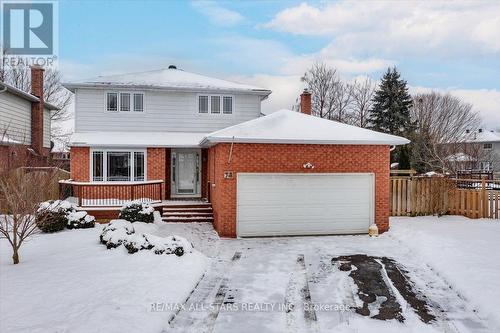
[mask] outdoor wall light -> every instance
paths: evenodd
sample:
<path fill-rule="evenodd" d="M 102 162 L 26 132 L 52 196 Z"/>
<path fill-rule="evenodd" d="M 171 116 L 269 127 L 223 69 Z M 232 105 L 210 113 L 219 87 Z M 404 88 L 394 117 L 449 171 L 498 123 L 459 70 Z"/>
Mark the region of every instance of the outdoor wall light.
<path fill-rule="evenodd" d="M 314 169 L 314 167 L 315 167 L 312 163 L 308 162 L 304 164 L 303 163 L 303 168 L 306 169 Z"/>

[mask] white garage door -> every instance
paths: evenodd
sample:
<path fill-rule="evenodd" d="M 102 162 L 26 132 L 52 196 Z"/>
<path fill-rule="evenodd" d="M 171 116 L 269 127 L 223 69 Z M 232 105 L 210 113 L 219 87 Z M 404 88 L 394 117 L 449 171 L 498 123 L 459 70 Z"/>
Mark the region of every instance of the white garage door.
<path fill-rule="evenodd" d="M 374 187 L 373 174 L 358 173 L 320 174 L 274 174 L 252 173 L 237 173 L 237 236 L 309 235 L 359 233 L 367 233 L 369 225 L 373 222 L 374 200 Z"/>

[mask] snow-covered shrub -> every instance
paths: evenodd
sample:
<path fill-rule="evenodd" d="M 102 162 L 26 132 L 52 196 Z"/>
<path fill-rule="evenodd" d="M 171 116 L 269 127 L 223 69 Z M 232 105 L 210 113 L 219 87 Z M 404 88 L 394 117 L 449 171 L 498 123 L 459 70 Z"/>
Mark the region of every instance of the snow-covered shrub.
<path fill-rule="evenodd" d="M 125 243 L 128 239 L 130 235 L 134 234 L 134 229 L 131 223 L 127 221 L 123 220 L 112 220 L 103 230 L 100 236 L 100 242 L 105 245 L 106 245 L 108 249 L 117 247 Z"/>
<path fill-rule="evenodd" d="M 115 248 L 122 245 L 132 254 L 144 250 L 150 250 L 159 255 L 164 254 L 173 254 L 180 256 L 192 252 L 193 248 L 192 244 L 184 238 L 177 236 L 161 237 L 146 233 L 136 233 L 132 223 L 124 220 L 112 220 L 109 225 L 104 228 L 100 238 L 101 243 L 106 245 L 108 249 Z"/>
<path fill-rule="evenodd" d="M 193 246 L 185 239 L 178 236 L 160 237 L 149 234 L 143 234 L 139 235 L 137 234 L 131 236 L 125 244 L 125 246 L 130 253 L 134 253 L 143 250 L 150 250 L 159 255 L 164 254 L 173 254 L 180 256 L 187 252 L 192 252 Z"/>
<path fill-rule="evenodd" d="M 88 215 L 86 211 L 78 211 L 76 212 L 71 212 L 67 214 L 67 227 L 68 229 L 93 228 L 95 225 L 95 217 L 90 215 Z"/>
<path fill-rule="evenodd" d="M 52 200 L 50 201 L 42 202 L 39 207 L 35 216 L 36 223 L 38 228 L 43 232 L 49 233 L 63 230 L 67 226 L 68 222 L 67 215 L 76 211 L 76 207 L 69 202 L 62 200 Z"/>
<path fill-rule="evenodd" d="M 150 205 L 146 203 L 143 203 L 139 201 L 133 201 L 128 203 L 122 207 L 119 216 L 120 219 L 126 220 L 130 222 L 136 222 L 138 221 L 148 223 L 154 223 L 154 208 Z"/>

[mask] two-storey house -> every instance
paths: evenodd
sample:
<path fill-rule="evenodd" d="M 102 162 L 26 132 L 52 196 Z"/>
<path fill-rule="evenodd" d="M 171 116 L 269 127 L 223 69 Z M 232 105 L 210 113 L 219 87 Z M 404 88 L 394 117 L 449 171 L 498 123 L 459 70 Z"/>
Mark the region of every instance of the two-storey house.
<path fill-rule="evenodd" d="M 133 199 L 148 201 L 163 209 L 163 216 L 165 221 L 213 221 L 217 231 L 224 236 L 280 235 L 367 232 L 369 224 L 376 223 L 382 232 L 388 229 L 388 186 L 390 145 L 408 143 L 406 139 L 310 116 L 312 95 L 305 91 L 301 96 L 301 113 L 283 110 L 261 117 L 261 102 L 269 96 L 270 90 L 189 73 L 171 66 L 166 69 L 139 73 L 105 76 L 64 85 L 75 94 L 75 131 L 71 141 L 71 186 L 80 206 L 84 206 L 98 217 L 116 217 L 116 206 Z M 205 205 L 192 199 L 205 199 Z"/>

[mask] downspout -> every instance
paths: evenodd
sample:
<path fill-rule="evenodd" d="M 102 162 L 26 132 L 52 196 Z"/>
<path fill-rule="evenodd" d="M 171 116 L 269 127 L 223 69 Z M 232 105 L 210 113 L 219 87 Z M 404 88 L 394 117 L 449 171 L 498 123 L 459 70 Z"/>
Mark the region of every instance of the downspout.
<path fill-rule="evenodd" d="M 390 145 L 390 151 L 393 151 L 396 147 L 396 145 L 392 145 L 391 147 Z"/>
<path fill-rule="evenodd" d="M 0 93 L 3 93 L 7 91 L 7 86 L 6 86 L 1 83 L 0 84 L 1 85 L 3 85 L 3 87 L 0 91 Z"/>
<path fill-rule="evenodd" d="M 230 150 L 228 160 L 228 162 L 226 163 L 230 164 L 231 162 L 233 149 L 234 143 L 234 137 L 235 139 L 234 135 L 232 138 Z"/>

